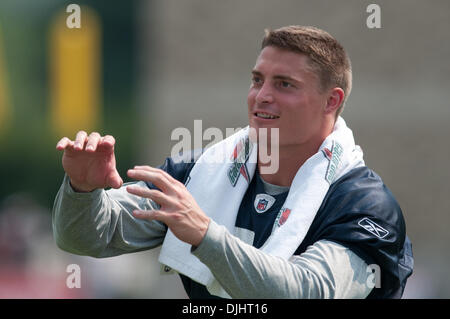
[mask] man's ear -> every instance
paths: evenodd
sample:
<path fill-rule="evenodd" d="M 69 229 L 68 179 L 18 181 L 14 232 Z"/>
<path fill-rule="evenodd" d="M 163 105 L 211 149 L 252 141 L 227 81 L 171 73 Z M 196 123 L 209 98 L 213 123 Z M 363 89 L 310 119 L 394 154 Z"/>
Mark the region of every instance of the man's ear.
<path fill-rule="evenodd" d="M 341 88 L 337 87 L 331 89 L 328 95 L 327 102 L 327 104 L 325 108 L 325 112 L 326 114 L 333 113 L 341 106 L 344 100 L 344 96 L 345 96 L 344 92 Z"/>

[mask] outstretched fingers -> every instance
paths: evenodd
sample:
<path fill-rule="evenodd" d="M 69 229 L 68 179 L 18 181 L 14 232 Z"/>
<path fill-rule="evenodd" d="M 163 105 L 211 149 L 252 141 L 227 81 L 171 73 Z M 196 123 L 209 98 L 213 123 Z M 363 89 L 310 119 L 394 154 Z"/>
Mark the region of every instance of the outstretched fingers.
<path fill-rule="evenodd" d="M 133 212 L 133 216 L 139 219 L 152 220 L 157 220 L 167 224 L 167 222 L 170 217 L 170 213 L 167 213 L 160 210 L 134 210 Z"/>
<path fill-rule="evenodd" d="M 134 179 L 143 181 L 150 182 L 154 185 L 160 189 L 165 193 L 172 193 L 175 191 L 174 186 L 172 182 L 168 180 L 164 174 L 162 174 L 162 170 L 157 170 L 153 171 L 142 169 L 136 168 L 134 169 L 130 169 L 127 173 L 129 177 Z"/>
<path fill-rule="evenodd" d="M 59 150 L 64 150 L 68 147 L 73 147 L 74 143 L 74 142 L 69 139 L 70 138 L 64 137 L 58 141 L 56 145 L 56 149 Z"/>
<path fill-rule="evenodd" d="M 86 140 L 88 136 L 86 132 L 84 131 L 79 131 L 76 135 L 76 137 L 74 145 L 74 149 L 77 150 L 82 150 L 84 147 Z"/>
<path fill-rule="evenodd" d="M 162 207 L 173 204 L 170 198 L 170 197 L 163 193 L 163 192 L 145 187 L 142 187 L 134 185 L 129 185 L 131 186 L 127 186 L 126 190 L 130 193 L 138 196 L 151 199 Z"/>
<path fill-rule="evenodd" d="M 107 147 L 114 147 L 115 143 L 115 138 L 113 136 L 109 135 L 106 135 L 100 139 L 99 144 L 99 145 Z"/>
<path fill-rule="evenodd" d="M 98 132 L 93 132 L 89 135 L 84 131 L 79 131 L 76 135 L 74 142 L 67 137 L 64 137 L 57 142 L 56 147 L 57 150 L 64 150 L 69 147 L 70 147 L 77 151 L 85 150 L 88 152 L 94 152 L 100 147 L 108 149 L 110 148 L 113 149 L 115 144 L 115 138 L 110 135 L 106 135 L 102 137 Z"/>
<path fill-rule="evenodd" d="M 99 142 L 102 138 L 100 134 L 96 132 L 92 132 L 89 136 L 87 140 L 86 147 L 86 151 L 91 152 L 95 152 L 99 143 Z"/>
<path fill-rule="evenodd" d="M 174 178 L 169 174 L 165 171 L 161 169 L 156 168 L 149 166 L 145 166 L 138 165 L 134 166 L 134 169 L 144 170 L 149 172 L 152 173 L 159 174 L 171 184 L 176 184 L 180 182 Z"/>

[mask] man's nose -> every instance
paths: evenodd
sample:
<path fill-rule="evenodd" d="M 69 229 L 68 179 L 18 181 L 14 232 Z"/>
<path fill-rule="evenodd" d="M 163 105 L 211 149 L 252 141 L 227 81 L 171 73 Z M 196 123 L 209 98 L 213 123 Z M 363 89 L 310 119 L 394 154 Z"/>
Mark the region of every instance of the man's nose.
<path fill-rule="evenodd" d="M 261 87 L 256 96 L 255 99 L 258 104 L 265 104 L 272 103 L 274 99 L 273 96 L 273 92 L 270 83 L 265 82 Z"/>

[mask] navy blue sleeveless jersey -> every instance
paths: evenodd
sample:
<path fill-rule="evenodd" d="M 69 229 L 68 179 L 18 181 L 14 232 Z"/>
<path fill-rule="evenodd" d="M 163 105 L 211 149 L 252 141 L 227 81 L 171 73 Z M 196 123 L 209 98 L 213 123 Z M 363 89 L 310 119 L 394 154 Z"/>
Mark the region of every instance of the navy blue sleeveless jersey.
<path fill-rule="evenodd" d="M 408 278 L 412 273 L 413 265 L 412 244 L 406 235 L 405 224 L 402 212 L 393 195 L 383 183 L 380 177 L 367 167 L 360 167 L 351 171 L 332 184 L 321 205 L 303 241 L 294 254 L 299 256 L 311 245 L 320 240 L 330 240 L 349 248 L 368 264 L 375 264 L 379 266 L 381 271 L 381 287 L 373 289 L 367 298 L 401 298 Z M 260 176 L 256 172 L 241 203 L 238 213 L 235 226 L 249 230 L 254 233 L 253 247 L 260 248 L 272 232 L 272 228 L 276 218 L 287 196 L 287 192 L 273 196 L 267 201 L 264 195 L 264 186 Z M 185 183 L 194 164 L 198 154 L 187 161 L 175 161 L 171 158 L 167 158 L 164 164 L 159 167 L 181 182 Z M 180 275 L 185 289 L 191 299 L 219 298 L 210 294 L 205 286 L 193 281 L 184 275 Z M 148 183 L 149 188 L 157 188 L 153 185 Z"/>

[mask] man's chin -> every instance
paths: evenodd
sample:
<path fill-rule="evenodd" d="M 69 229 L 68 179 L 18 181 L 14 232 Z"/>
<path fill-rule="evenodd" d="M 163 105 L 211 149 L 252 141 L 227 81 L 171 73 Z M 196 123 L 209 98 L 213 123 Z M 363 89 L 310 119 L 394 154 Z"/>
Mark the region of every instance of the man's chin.
<path fill-rule="evenodd" d="M 250 141 L 255 143 L 262 144 L 269 146 L 272 144 L 275 145 L 279 145 L 280 138 L 279 137 L 279 128 L 277 127 L 265 127 L 255 126 L 251 124 L 250 123 L 249 135 Z"/>

